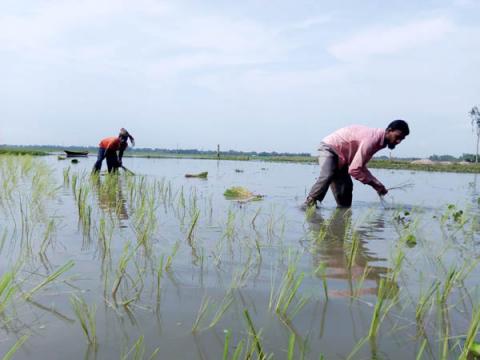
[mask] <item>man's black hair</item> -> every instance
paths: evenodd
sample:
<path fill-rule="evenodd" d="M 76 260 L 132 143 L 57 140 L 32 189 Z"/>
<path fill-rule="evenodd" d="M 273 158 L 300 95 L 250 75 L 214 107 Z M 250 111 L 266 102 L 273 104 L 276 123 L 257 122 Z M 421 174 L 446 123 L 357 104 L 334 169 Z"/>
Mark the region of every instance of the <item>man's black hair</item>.
<path fill-rule="evenodd" d="M 402 120 L 395 120 L 389 124 L 387 128 L 387 130 L 392 130 L 392 131 L 396 130 L 400 130 L 405 136 L 409 135 L 409 127 L 406 121 Z"/>

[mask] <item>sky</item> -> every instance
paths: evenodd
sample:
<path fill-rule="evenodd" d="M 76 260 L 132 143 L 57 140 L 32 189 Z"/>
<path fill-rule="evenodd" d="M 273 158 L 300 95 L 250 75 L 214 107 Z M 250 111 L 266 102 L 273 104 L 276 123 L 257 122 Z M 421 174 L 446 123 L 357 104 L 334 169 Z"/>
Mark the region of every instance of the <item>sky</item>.
<path fill-rule="evenodd" d="M 394 119 L 406 119 L 412 132 L 392 154 L 399 157 L 475 153 L 475 139 L 468 113 L 473 106 L 480 105 L 480 23 L 480 0 L 373 1 L 267 0 L 218 1 L 214 0 L 0 0 L 0 144 L 43 144 L 96 146 L 102 138 L 116 135 L 121 127 L 127 128 L 135 138 L 137 147 L 215 149 L 218 143 L 223 150 L 298 152 L 314 153 L 321 139 L 338 128 L 352 124 L 383 128 Z"/>

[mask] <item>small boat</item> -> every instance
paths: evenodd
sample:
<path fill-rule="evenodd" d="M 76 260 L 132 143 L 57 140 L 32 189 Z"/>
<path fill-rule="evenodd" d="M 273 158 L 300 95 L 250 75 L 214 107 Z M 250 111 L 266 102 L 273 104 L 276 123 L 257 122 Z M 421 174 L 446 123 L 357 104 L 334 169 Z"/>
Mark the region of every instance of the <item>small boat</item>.
<path fill-rule="evenodd" d="M 88 155 L 88 151 L 74 151 L 64 150 L 65 154 L 66 152 L 67 157 L 87 157 Z"/>

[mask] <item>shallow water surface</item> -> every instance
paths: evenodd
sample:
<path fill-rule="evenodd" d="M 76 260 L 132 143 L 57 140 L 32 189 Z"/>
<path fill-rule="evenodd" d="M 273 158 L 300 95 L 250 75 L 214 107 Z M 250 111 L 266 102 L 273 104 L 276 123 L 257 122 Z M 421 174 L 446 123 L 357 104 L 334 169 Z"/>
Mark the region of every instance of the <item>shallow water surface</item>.
<path fill-rule="evenodd" d="M 9 300 L 0 292 L 0 305 L 3 301 L 0 354 L 4 354 L 24 335 L 26 340 L 15 354 L 15 359 L 116 358 L 149 358 L 154 351 L 160 359 L 232 359 L 238 352 L 238 359 L 268 357 L 288 359 L 289 344 L 294 344 L 294 359 L 384 358 L 389 359 L 415 358 L 420 351 L 424 359 L 459 358 L 474 309 L 478 306 L 478 189 L 476 175 L 382 170 L 371 170 L 388 187 L 411 183 L 406 190 L 392 190 L 383 203 L 372 189 L 355 181 L 352 209 L 337 209 L 330 192 L 318 210 L 305 213 L 300 207 L 319 170 L 316 165 L 231 161 L 124 158 L 124 164 L 137 175 L 89 176 L 95 159 L 91 156 L 75 164 L 53 158 L 0 157 L 0 161 L 1 194 L 0 273 L 14 272 L 14 292 Z M 261 201 L 243 202 L 225 200 L 224 191 L 231 186 L 244 186 L 265 198 Z M 69 260 L 74 266 L 29 294 Z M 81 326 L 82 314 L 93 314 L 93 322 L 86 322 L 89 336 L 96 338 L 91 345 Z M 208 171 L 208 180 L 184 178 L 185 173 Z M 82 313 L 75 313 L 72 301 L 76 298 L 87 304 Z M 380 327 L 372 333 L 372 321 L 377 313 Z"/>

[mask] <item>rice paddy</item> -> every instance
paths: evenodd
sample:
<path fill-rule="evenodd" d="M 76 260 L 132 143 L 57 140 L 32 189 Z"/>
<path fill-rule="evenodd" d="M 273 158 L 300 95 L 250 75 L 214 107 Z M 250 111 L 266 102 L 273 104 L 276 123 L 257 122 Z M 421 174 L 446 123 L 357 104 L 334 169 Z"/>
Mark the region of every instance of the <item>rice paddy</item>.
<path fill-rule="evenodd" d="M 238 163 L 206 160 L 128 159 L 128 165 L 136 175 L 125 173 L 90 175 L 94 159 L 89 157 L 75 164 L 52 157 L 17 156 L 8 154 L 0 158 L 0 359 L 17 359 L 105 359 L 444 359 L 473 358 L 479 354 L 480 303 L 479 284 L 480 197 L 474 174 L 425 174 L 420 172 L 376 170 L 377 176 L 404 191 L 392 192 L 383 204 L 374 193 L 356 182 L 353 209 L 337 209 L 329 196 L 320 209 L 303 213 L 299 208 L 319 169 L 310 164 L 279 164 L 245 163 L 237 173 Z M 208 180 L 185 179 L 185 174 L 201 174 L 208 170 Z M 262 193 L 261 201 L 248 201 L 256 196 Z"/>

